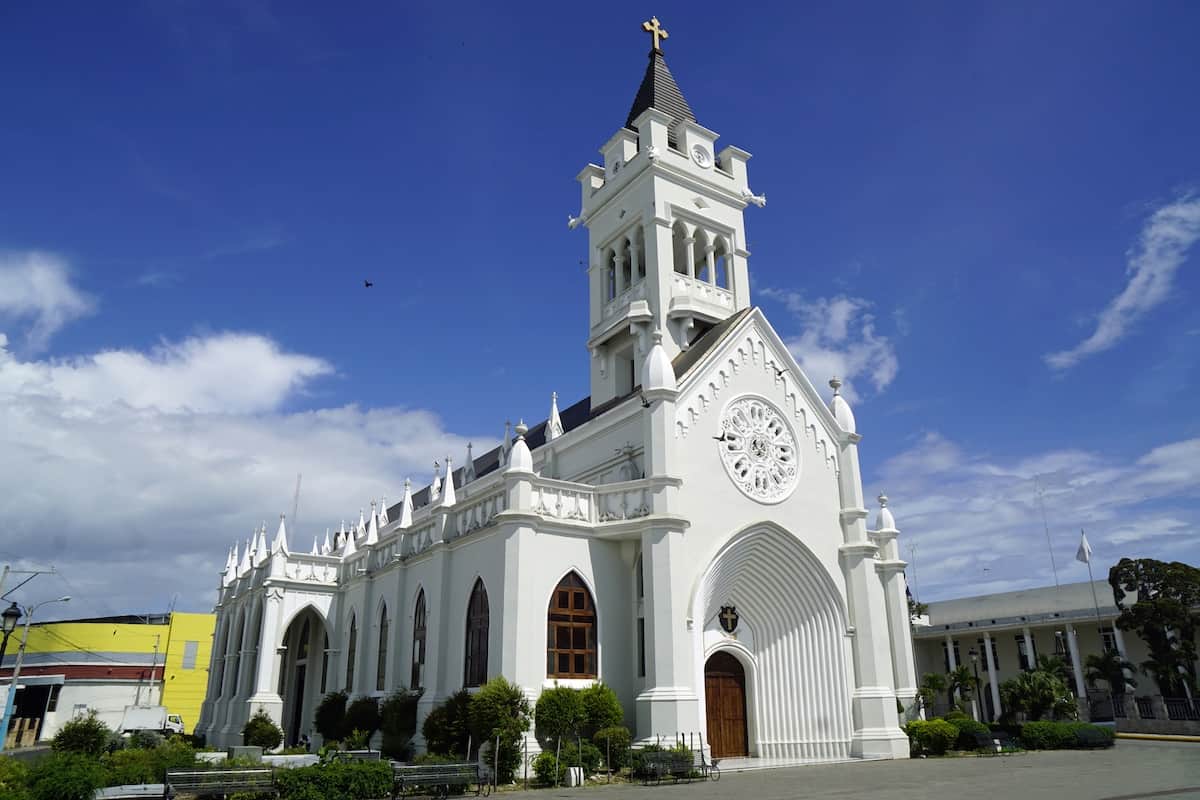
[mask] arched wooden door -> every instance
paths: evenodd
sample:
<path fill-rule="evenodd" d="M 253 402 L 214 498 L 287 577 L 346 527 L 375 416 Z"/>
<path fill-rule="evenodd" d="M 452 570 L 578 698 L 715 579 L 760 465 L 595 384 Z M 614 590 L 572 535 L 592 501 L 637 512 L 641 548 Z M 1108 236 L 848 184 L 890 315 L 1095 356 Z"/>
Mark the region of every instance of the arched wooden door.
<path fill-rule="evenodd" d="M 740 662 L 728 652 L 717 652 L 707 660 L 705 667 L 705 684 L 708 736 L 713 758 L 747 756 L 748 752 L 746 711 L 745 672 Z"/>

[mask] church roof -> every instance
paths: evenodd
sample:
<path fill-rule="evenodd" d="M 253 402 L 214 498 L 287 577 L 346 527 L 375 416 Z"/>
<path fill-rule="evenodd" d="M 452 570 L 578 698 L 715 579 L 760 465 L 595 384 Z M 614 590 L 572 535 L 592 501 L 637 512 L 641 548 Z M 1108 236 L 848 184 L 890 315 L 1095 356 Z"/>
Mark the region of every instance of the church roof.
<path fill-rule="evenodd" d="M 705 354 L 724 338 L 725 334 L 751 311 L 747 308 L 736 313 L 702 334 L 691 346 L 673 359 L 672 366 L 678 381 L 702 359 Z M 632 391 L 593 408 L 590 395 L 561 410 L 560 415 L 564 434 L 620 405 L 641 391 L 641 386 L 635 386 Z M 499 445 L 473 460 L 477 479 L 500 468 L 500 449 Z M 543 420 L 529 429 L 525 436 L 525 441 L 531 451 L 545 444 L 547 420 Z M 412 495 L 413 508 L 418 508 L 429 504 L 429 487 L 427 486 Z M 402 503 L 398 503 L 387 510 L 388 519 L 399 519 Z M 455 486 L 464 486 L 462 474 L 465 467 L 461 467 L 453 472 Z"/>
<path fill-rule="evenodd" d="M 637 131 L 634 122 L 643 112 L 652 107 L 671 116 L 672 120 L 669 127 L 669 143 L 675 144 L 675 129 L 684 121 L 696 123 L 696 119 L 667 65 L 661 50 L 655 48 L 650 53 L 646 71 L 626 121 L 625 127 Z"/>

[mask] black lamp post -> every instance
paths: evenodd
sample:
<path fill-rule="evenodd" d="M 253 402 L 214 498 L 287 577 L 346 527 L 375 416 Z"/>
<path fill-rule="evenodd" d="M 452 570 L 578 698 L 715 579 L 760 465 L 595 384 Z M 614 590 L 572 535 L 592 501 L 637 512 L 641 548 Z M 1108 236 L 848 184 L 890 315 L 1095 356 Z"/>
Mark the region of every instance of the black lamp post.
<path fill-rule="evenodd" d="M 0 622 L 2 622 L 2 627 L 0 627 L 3 637 L 0 641 L 0 665 L 2 665 L 3 659 L 10 636 L 15 629 L 22 615 L 22 613 L 15 600 L 11 605 L 0 614 Z"/>
<path fill-rule="evenodd" d="M 968 653 L 972 663 L 975 682 L 973 696 L 976 713 L 976 720 L 979 721 L 980 711 L 979 694 L 980 680 L 978 666 L 978 652 L 972 647 Z"/>

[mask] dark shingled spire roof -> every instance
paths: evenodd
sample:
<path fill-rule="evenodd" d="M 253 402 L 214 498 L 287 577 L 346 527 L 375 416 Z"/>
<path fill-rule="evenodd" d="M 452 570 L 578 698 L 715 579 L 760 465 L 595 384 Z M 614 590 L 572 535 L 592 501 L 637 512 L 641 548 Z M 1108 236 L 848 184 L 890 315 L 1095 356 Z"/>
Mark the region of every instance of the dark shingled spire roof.
<path fill-rule="evenodd" d="M 696 118 L 668 68 L 661 49 L 652 49 L 646 71 L 628 116 L 625 127 L 637 131 L 633 121 L 647 109 L 652 107 L 671 116 L 672 120 L 669 127 L 669 143 L 675 144 L 675 131 L 678 125 L 685 121 L 696 123 Z"/>

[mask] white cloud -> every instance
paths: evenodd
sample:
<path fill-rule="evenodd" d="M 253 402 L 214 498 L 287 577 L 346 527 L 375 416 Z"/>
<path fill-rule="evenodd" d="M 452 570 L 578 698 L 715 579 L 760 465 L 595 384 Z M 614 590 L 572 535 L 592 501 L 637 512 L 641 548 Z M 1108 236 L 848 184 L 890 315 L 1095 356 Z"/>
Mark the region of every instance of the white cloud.
<path fill-rule="evenodd" d="M 1053 369 L 1064 370 L 1074 366 L 1085 358 L 1115 346 L 1141 317 L 1168 298 L 1176 272 L 1185 259 L 1189 250 L 1200 238 L 1200 198 L 1187 196 L 1158 209 L 1151 215 L 1142 229 L 1139 241 L 1127 254 L 1128 284 L 1099 314 L 1095 331 L 1080 343 L 1069 349 L 1044 355 L 1044 360 Z"/>
<path fill-rule="evenodd" d="M 1143 557 L 1200 562 L 1200 543 L 1185 534 L 1200 527 L 1200 515 L 1195 500 L 1200 491 L 1200 438 L 1162 444 L 1133 459 L 1079 449 L 1051 450 L 1021 457 L 995 458 L 973 453 L 935 432 L 924 433 L 909 449 L 886 460 L 871 477 L 870 489 L 886 489 L 902 533 L 901 552 L 907 558 L 909 545 L 916 543 L 917 587 L 923 600 L 1053 584 L 1045 530 L 1048 526 L 1061 582 L 1087 580 L 1086 566 L 1073 559 L 1082 527 L 1094 549 L 1093 569 L 1097 579 L 1104 579 L 1110 566 L 1122 557 Z"/>
<path fill-rule="evenodd" d="M 797 316 L 801 329 L 799 336 L 785 338 L 785 343 L 809 378 L 821 389 L 830 377 L 839 376 L 845 384 L 842 391 L 850 402 L 855 402 L 861 394 L 860 386 L 867 381 L 877 393 L 887 387 L 897 375 L 899 365 L 895 350 L 890 340 L 876 331 L 874 315 L 870 313 L 871 303 L 865 299 L 841 295 L 831 298 L 808 299 L 800 293 L 769 288 L 762 291 L 762 295 L 783 302 L 786 308 Z"/>
<path fill-rule="evenodd" d="M 59 329 L 69 322 L 92 312 L 95 304 L 92 298 L 72 285 L 66 263 L 50 253 L 32 252 L 0 253 L 0 323 L 21 323 L 28 326 L 26 344 L 32 351 L 41 350 Z"/>
<path fill-rule="evenodd" d="M 286 352 L 268 338 L 251 334 L 225 333 L 159 345 L 153 352 L 112 351 L 67 361 L 21 359 L 7 351 L 0 336 L 0 558 L 55 564 L 71 583 L 56 590 L 75 595 L 69 616 L 165 607 L 178 591 L 180 608 L 203 609 L 212 604 L 217 577 L 229 545 L 265 519 L 271 531 L 280 512 L 290 513 L 296 473 L 304 475 L 298 528 L 292 525 L 292 546 L 307 550 L 314 535 L 343 518 L 357 518 L 357 508 L 384 494 L 397 502 L 406 475 L 423 484 L 432 458 L 465 453 L 466 438 L 447 432 L 438 416 L 419 409 L 341 407 L 292 412 L 280 410 L 332 367 L 319 358 Z"/>

